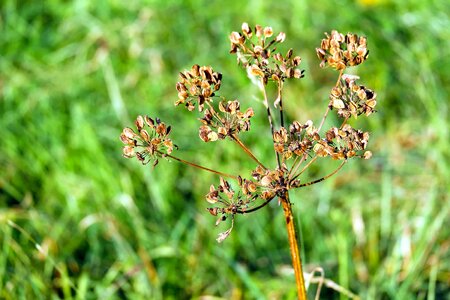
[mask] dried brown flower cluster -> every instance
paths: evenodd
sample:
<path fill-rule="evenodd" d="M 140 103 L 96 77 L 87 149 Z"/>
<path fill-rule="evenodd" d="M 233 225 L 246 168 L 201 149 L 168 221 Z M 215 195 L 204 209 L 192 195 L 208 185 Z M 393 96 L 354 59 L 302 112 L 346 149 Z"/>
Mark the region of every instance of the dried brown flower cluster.
<path fill-rule="evenodd" d="M 320 48 L 316 48 L 316 52 L 320 60 L 322 60 L 320 66 L 324 67 L 327 65 L 338 70 L 342 70 L 349 66 L 355 66 L 360 64 L 367 59 L 369 52 L 367 49 L 367 41 L 365 37 L 358 37 L 358 35 L 350 33 L 344 36 L 343 34 L 333 30 L 331 34 L 325 33 L 326 39 L 322 40 Z"/>
<path fill-rule="evenodd" d="M 302 78 L 305 71 L 298 68 L 301 62 L 300 56 L 293 56 L 293 51 L 291 48 L 284 56 L 280 53 L 276 51 L 276 45 L 285 41 L 286 34 L 281 32 L 275 37 L 273 37 L 273 31 L 271 27 L 263 27 L 257 24 L 253 30 L 247 23 L 243 23 L 241 32 L 232 32 L 230 36 L 231 46 L 230 53 L 234 53 L 238 54 L 238 60 L 244 67 L 248 69 L 251 74 L 262 78 L 266 84 L 268 80 L 283 81 L 288 78 Z"/>
<path fill-rule="evenodd" d="M 356 117 L 362 114 L 368 116 L 373 113 L 376 105 L 376 93 L 362 85 L 357 85 L 356 82 L 359 78 L 358 76 L 344 74 L 338 84 L 338 85 L 333 88 L 330 95 L 331 103 L 332 107 L 338 109 L 338 115 L 341 117 L 348 118 L 352 116 Z"/>
<path fill-rule="evenodd" d="M 282 155 L 282 158 L 285 160 L 289 159 L 293 156 L 299 156 L 308 155 L 312 149 L 314 144 L 318 142 L 320 138 L 317 129 L 313 125 L 312 121 L 308 120 L 304 125 L 300 124 L 298 121 L 294 121 L 289 127 L 289 132 L 285 127 L 281 127 L 279 130 L 274 133 L 274 147 L 276 152 Z"/>
<path fill-rule="evenodd" d="M 346 124 L 341 128 L 333 127 L 328 130 L 325 135 L 325 139 L 319 141 L 314 147 L 314 152 L 320 157 L 330 156 L 334 159 L 343 160 L 357 156 L 357 152 L 366 149 L 369 137 L 369 133 L 354 129 L 350 125 Z M 366 151 L 362 157 L 366 159 L 370 158 L 372 154 L 370 151 Z"/>
<path fill-rule="evenodd" d="M 176 87 L 178 92 L 178 100 L 175 105 L 184 104 L 190 112 L 195 108 L 195 102 L 197 102 L 199 112 L 203 110 L 205 102 L 212 102 L 212 97 L 215 97 L 215 92 L 219 90 L 221 85 L 222 73 L 214 72 L 212 68 L 208 66 L 204 66 L 194 65 L 190 71 L 181 72 L 179 74 L 181 81 L 177 83 Z"/>
<path fill-rule="evenodd" d="M 202 124 L 199 129 L 199 137 L 205 142 L 215 141 L 229 137 L 235 140 L 240 132 L 250 130 L 250 119 L 254 114 L 253 109 L 249 108 L 244 112 L 240 111 L 240 103 L 238 100 L 228 101 L 223 97 L 218 96 L 216 93 L 220 88 L 222 77 L 222 73 L 214 72 L 210 66 L 204 66 L 194 65 L 190 71 L 185 71 L 180 73 L 180 77 L 181 81 L 176 83 L 176 88 L 178 92 L 178 99 L 175 103 L 176 106 L 184 104 L 191 112 L 195 107 L 196 102 L 200 111 L 204 111 L 204 115 L 200 120 Z M 221 99 L 218 105 L 214 103 L 213 98 L 217 97 Z"/>
<path fill-rule="evenodd" d="M 153 119 L 147 116 L 144 117 L 138 116 L 135 122 L 137 133 L 132 129 L 128 127 L 124 128 L 120 136 L 121 141 L 126 145 L 123 148 L 123 156 L 127 158 L 136 157 L 142 164 L 146 164 L 153 160 L 153 167 L 158 163 L 158 157 L 164 157 L 172 153 L 174 146 L 171 139 L 168 137 L 171 131 L 171 126 L 167 126 L 165 123 L 161 122 L 159 118 Z M 145 129 L 146 126 L 149 130 Z"/>
<path fill-rule="evenodd" d="M 213 184 L 210 186 L 210 190 L 206 197 L 207 201 L 212 204 L 219 204 L 223 206 L 219 207 L 209 208 L 208 211 L 215 216 L 219 214 L 235 214 L 239 212 L 245 212 L 254 201 L 258 198 L 258 194 L 256 192 L 258 187 L 253 181 L 246 179 L 242 179 L 239 175 L 238 182 L 240 190 L 237 194 L 230 184 L 230 183 L 221 177 L 220 179 L 220 183 L 216 189 Z"/>
<path fill-rule="evenodd" d="M 244 113 L 240 111 L 240 103 L 236 100 L 231 101 L 221 101 L 219 104 L 219 113 L 217 113 L 213 107 L 206 109 L 205 108 L 204 117 L 199 120 L 204 124 L 199 128 L 199 136 L 204 142 L 215 141 L 219 139 L 223 139 L 228 136 L 233 137 L 242 131 L 250 131 L 250 118 L 254 116 L 253 108 L 248 108 Z"/>
<path fill-rule="evenodd" d="M 288 171 L 285 165 L 281 165 L 281 166 L 274 169 L 275 170 L 266 169 L 258 165 L 255 170 L 252 171 L 252 176 L 259 184 L 262 188 L 262 191 L 260 197 L 265 200 L 269 200 L 273 198 L 281 192 L 282 192 L 286 189 L 285 182 L 285 177 Z"/>

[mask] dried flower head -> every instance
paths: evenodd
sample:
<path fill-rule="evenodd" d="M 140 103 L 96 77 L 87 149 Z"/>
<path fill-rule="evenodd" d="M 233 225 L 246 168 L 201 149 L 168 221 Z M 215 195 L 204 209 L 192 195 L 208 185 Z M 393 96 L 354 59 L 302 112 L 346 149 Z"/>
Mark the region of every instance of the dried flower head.
<path fill-rule="evenodd" d="M 285 41 L 286 35 L 282 32 L 275 34 L 272 27 L 257 25 L 253 27 L 243 22 L 240 32 L 232 32 L 229 37 L 231 44 L 230 53 L 237 55 L 238 64 L 244 67 L 253 82 L 257 82 L 267 114 L 276 160 L 276 167 L 269 168 L 258 159 L 251 150 L 238 136 L 241 132 L 250 130 L 250 120 L 254 115 L 254 110 L 250 107 L 241 112 L 241 103 L 237 100 L 230 100 L 221 95 L 217 95 L 222 83 L 222 74 L 214 71 L 211 67 L 195 65 L 190 70 L 179 73 L 180 81 L 175 85 L 179 95 L 175 105 L 184 104 L 190 112 L 197 107 L 201 114 L 200 118 L 199 137 L 205 142 L 219 141 L 227 137 L 239 147 L 247 157 L 253 160 L 257 166 L 248 174 L 250 179 L 244 179 L 239 175 L 228 174 L 181 159 L 171 154 L 174 146 L 169 136 L 171 128 L 158 119 L 154 120 L 148 117 L 138 116 L 135 123 L 136 129 L 124 128 L 120 137 L 124 144 L 123 155 L 128 158 L 135 157 L 144 164 L 151 162 L 156 165 L 160 157 L 166 157 L 220 176 L 220 182 L 218 186 L 211 185 L 205 199 L 212 207 L 207 208 L 210 214 L 217 217 L 216 226 L 231 218 L 231 226 L 217 236 L 217 241 L 221 242 L 229 236 L 233 228 L 236 215 L 249 213 L 259 210 L 276 198 L 282 206 L 285 217 L 299 297 L 303 300 L 307 298 L 296 237 L 289 191 L 318 183 L 329 178 L 338 172 L 349 159 L 354 158 L 370 159 L 373 153 L 366 150 L 370 133 L 351 127 L 349 117 L 369 116 L 373 113 L 377 102 L 375 92 L 356 82 L 360 77 L 342 74 L 347 67 L 361 64 L 368 56 L 367 43 L 366 38 L 349 33 L 345 36 L 334 30 L 322 40 L 320 48 L 315 49 L 323 67 L 329 66 L 339 71 L 338 79 L 330 94 L 330 101 L 317 128 L 310 119 L 304 123 L 295 121 L 286 126 L 283 105 L 283 90 L 286 79 L 304 77 L 304 70 L 300 69 L 301 59 L 291 48 L 285 54 L 278 51 L 277 46 Z M 340 164 L 331 172 L 313 180 L 304 182 L 304 173 L 313 163 L 323 158 L 340 159 Z M 340 118 L 339 124 L 328 129 L 323 129 L 330 110 L 336 110 Z M 275 84 L 277 89 L 272 95 L 266 87 L 270 84 Z M 271 112 L 275 108 L 277 115 Z M 278 115 L 278 123 L 274 119 Z"/>
<path fill-rule="evenodd" d="M 252 171 L 252 177 L 255 179 L 262 190 L 260 197 L 265 200 L 269 200 L 272 199 L 285 189 L 286 180 L 286 176 L 288 171 L 284 164 L 274 170 L 266 169 L 258 165 L 255 170 Z"/>
<path fill-rule="evenodd" d="M 239 175 L 237 178 L 240 190 L 236 193 L 228 181 L 220 177 L 220 183 L 217 188 L 213 185 L 210 186 L 210 190 L 206 197 L 207 202 L 217 206 L 206 208 L 212 216 L 219 216 L 216 222 L 216 226 L 223 221 L 225 221 L 230 215 L 234 223 L 234 215 L 246 213 L 246 212 L 251 210 L 257 203 L 258 198 L 262 198 L 260 194 L 261 192 L 257 184 L 251 180 L 247 179 L 243 179 Z M 224 232 L 219 234 L 218 241 L 221 242 L 230 234 L 234 224 L 233 222 L 231 228 Z"/>
<path fill-rule="evenodd" d="M 376 93 L 362 85 L 355 84 L 359 77 L 357 76 L 344 74 L 338 84 L 338 85 L 333 88 L 330 95 L 331 105 L 334 108 L 338 110 L 338 115 L 347 118 L 352 116 L 356 117 L 362 114 L 368 116 L 373 113 L 376 105 Z"/>
<path fill-rule="evenodd" d="M 334 159 L 343 160 L 357 156 L 362 158 L 361 154 L 358 156 L 358 152 L 366 149 L 369 138 L 369 133 L 354 129 L 349 124 L 345 124 L 342 128 L 332 127 L 326 133 L 324 139 L 319 141 L 314 147 L 314 152 L 320 157 L 330 156 Z M 363 157 L 367 159 L 371 157 L 366 158 L 367 154 Z"/>
<path fill-rule="evenodd" d="M 221 101 L 219 104 L 219 111 L 217 112 L 212 106 L 204 111 L 204 117 L 199 120 L 203 123 L 199 130 L 199 135 L 202 140 L 206 142 L 213 141 L 227 137 L 233 137 L 243 131 L 250 131 L 250 118 L 253 117 L 254 113 L 252 108 L 248 108 L 245 112 L 240 112 L 240 102 L 236 100 L 232 101 Z"/>
<path fill-rule="evenodd" d="M 158 162 L 158 157 L 164 157 L 171 154 L 175 146 L 170 138 L 168 137 L 171 131 L 171 126 L 168 126 L 158 118 L 154 120 L 147 116 L 144 117 L 138 116 L 135 122 L 137 132 L 128 127 L 124 128 L 120 136 L 121 141 L 126 145 L 123 148 L 123 156 L 129 158 L 136 157 L 142 164 L 146 164 L 153 160 L 154 167 Z"/>
<path fill-rule="evenodd" d="M 309 153 L 312 149 L 314 144 L 320 139 L 317 128 L 314 127 L 312 121 L 310 120 L 305 123 L 306 124 L 301 125 L 298 121 L 294 121 L 289 127 L 289 132 L 285 127 L 281 127 L 279 130 L 274 132 L 273 141 L 274 139 L 274 147 L 276 152 L 282 155 L 283 160 L 286 160 L 294 156 L 302 156 Z"/>
<path fill-rule="evenodd" d="M 219 205 L 219 207 L 209 208 L 209 212 L 214 215 L 222 214 L 227 215 L 232 214 L 243 213 L 251 207 L 259 196 L 259 189 L 256 183 L 251 180 L 246 179 L 242 179 L 242 177 L 238 176 L 238 182 L 240 190 L 236 193 L 227 180 L 220 178 L 220 183 L 216 189 L 212 184 L 209 192 L 206 196 L 206 200 L 211 204 Z"/>
<path fill-rule="evenodd" d="M 334 29 L 331 34 L 325 33 L 326 39 L 322 40 L 320 48 L 316 48 L 317 55 L 321 61 L 320 67 L 324 67 L 327 65 L 337 70 L 342 70 L 349 66 L 355 66 L 360 64 L 367 59 L 369 52 L 367 49 L 367 39 L 364 37 L 359 37 L 355 34 L 349 33 L 345 36 Z"/>
<path fill-rule="evenodd" d="M 232 32 L 230 36 L 231 46 L 230 53 L 237 54 L 238 62 L 248 69 L 248 73 L 261 78 L 266 82 L 270 80 L 279 81 L 283 81 L 288 78 L 300 78 L 304 77 L 304 71 L 298 68 L 302 59 L 298 56 L 293 56 L 293 51 L 291 48 L 284 57 L 280 52 L 277 52 L 276 45 L 283 42 L 286 37 L 285 33 L 281 32 L 275 37 L 273 37 L 273 30 L 270 26 L 264 28 L 260 25 L 256 25 L 254 31 L 250 28 L 247 23 L 243 23 L 242 28 L 242 33 L 236 32 Z M 253 36 L 253 32 L 257 33 Z"/>
<path fill-rule="evenodd" d="M 220 88 L 221 85 L 222 73 L 214 72 L 212 68 L 208 66 L 204 66 L 194 65 L 191 69 L 191 71 L 184 71 L 179 74 L 180 80 L 176 85 L 176 88 L 178 92 L 178 99 L 175 103 L 175 105 L 185 104 L 189 111 L 192 111 L 195 107 L 195 102 L 197 102 L 199 111 L 202 111 L 206 102 L 212 102 L 212 99 Z"/>

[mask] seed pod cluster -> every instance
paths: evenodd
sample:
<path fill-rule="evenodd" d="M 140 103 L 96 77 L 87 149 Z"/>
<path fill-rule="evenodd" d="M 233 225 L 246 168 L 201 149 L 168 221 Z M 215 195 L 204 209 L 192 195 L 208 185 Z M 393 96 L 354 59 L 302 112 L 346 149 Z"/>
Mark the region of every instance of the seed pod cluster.
<path fill-rule="evenodd" d="M 259 196 L 259 189 L 257 184 L 253 181 L 248 179 L 244 179 L 240 176 L 237 177 L 240 190 L 236 193 L 228 181 L 220 177 L 220 183 L 217 188 L 213 185 L 210 186 L 210 190 L 206 197 L 207 202 L 217 206 L 206 209 L 214 216 L 221 215 L 217 221 L 216 224 L 226 219 L 228 215 L 233 215 L 239 213 L 243 213 L 253 205 Z"/>
<path fill-rule="evenodd" d="M 294 156 L 302 156 L 309 153 L 312 149 L 314 144 L 321 139 L 318 133 L 311 120 L 309 120 L 304 124 L 300 124 L 298 121 L 294 121 L 289 127 L 289 132 L 285 127 L 281 127 L 278 131 L 275 131 L 273 136 L 275 152 L 281 154 L 283 159 L 287 160 Z"/>
<path fill-rule="evenodd" d="M 153 160 L 154 167 L 158 162 L 158 158 L 171 154 L 175 146 L 170 138 L 168 137 L 171 131 L 171 127 L 162 122 L 159 118 L 153 119 L 147 116 L 144 117 L 139 115 L 136 119 L 135 124 L 137 131 L 136 133 L 132 128 L 126 127 L 123 130 L 120 136 L 121 141 L 126 145 L 123 148 L 123 156 L 127 158 L 136 157 L 142 164 L 146 164 Z"/>
<path fill-rule="evenodd" d="M 338 84 L 338 85 L 333 88 L 330 95 L 331 105 L 332 108 L 337 109 L 337 112 L 340 117 L 348 118 L 352 116 L 356 117 L 362 114 L 368 116 L 373 113 L 377 102 L 376 99 L 376 93 L 362 85 L 355 84 L 359 77 L 357 76 L 344 74 Z"/>
<path fill-rule="evenodd" d="M 179 72 L 180 81 L 175 85 L 178 92 L 178 99 L 175 103 L 175 105 L 185 104 L 185 105 L 190 112 L 195 109 L 195 102 L 197 104 L 199 111 L 203 111 L 205 102 L 212 102 L 212 98 L 214 97 L 216 92 L 220 89 L 222 77 L 222 73 L 214 72 L 210 66 L 200 66 L 196 64 L 189 71 Z"/>
<path fill-rule="evenodd" d="M 335 30 L 331 30 L 331 34 L 325 33 L 326 37 L 321 43 L 320 48 L 316 48 L 317 57 L 321 60 L 320 66 L 322 67 L 329 66 L 337 70 L 342 70 L 349 66 L 355 66 L 360 64 L 367 59 L 369 52 L 367 48 L 367 41 L 366 37 L 358 37 L 358 35 L 351 33 L 344 35 Z"/>
<path fill-rule="evenodd" d="M 354 129 L 349 124 L 345 124 L 342 128 L 333 127 L 328 130 L 325 135 L 325 138 L 319 141 L 313 148 L 314 152 L 320 157 L 324 157 L 329 156 L 334 159 L 338 160 L 342 160 L 358 156 L 369 159 L 372 154 L 368 151 L 359 156 L 358 152 L 366 149 L 369 138 L 369 133 Z"/>
<path fill-rule="evenodd" d="M 248 108 L 245 112 L 240 112 L 240 102 L 236 100 L 231 101 L 221 101 L 219 104 L 219 109 L 218 113 L 213 106 L 204 110 L 204 117 L 200 119 L 203 125 L 199 129 L 199 136 L 204 142 L 215 141 L 219 139 L 223 139 L 228 136 L 231 137 L 243 131 L 250 131 L 250 118 L 254 117 L 254 112 L 252 108 Z"/>
<path fill-rule="evenodd" d="M 293 49 L 288 50 L 284 56 L 276 50 L 276 45 L 284 42 L 286 35 L 282 31 L 274 38 L 272 28 L 256 25 L 254 29 L 250 28 L 246 22 L 242 24 L 241 32 L 232 32 L 230 36 L 231 46 L 230 53 L 237 55 L 238 63 L 242 64 L 247 69 L 249 74 L 262 78 L 265 84 L 270 80 L 277 81 L 283 81 L 288 78 L 300 78 L 304 77 L 304 71 L 298 68 L 301 62 L 301 57 L 293 55 Z"/>

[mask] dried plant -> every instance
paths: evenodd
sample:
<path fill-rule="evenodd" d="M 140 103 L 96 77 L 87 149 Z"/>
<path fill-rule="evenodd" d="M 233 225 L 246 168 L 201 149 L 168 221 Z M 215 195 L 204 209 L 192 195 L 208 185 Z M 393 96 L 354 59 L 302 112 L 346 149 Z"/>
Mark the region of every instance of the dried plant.
<path fill-rule="evenodd" d="M 123 155 L 128 158 L 135 157 L 144 164 L 151 162 L 155 166 L 161 158 L 176 160 L 194 167 L 217 174 L 220 184 L 211 186 L 205 200 L 213 206 L 207 209 L 211 215 L 218 217 L 216 225 L 228 219 L 231 219 L 231 227 L 219 235 L 216 241 L 221 242 L 230 235 L 236 215 L 252 213 L 262 208 L 275 199 L 282 205 L 285 216 L 292 260 L 296 278 L 299 299 L 306 299 L 306 293 L 295 225 L 289 195 L 289 190 L 316 184 L 335 175 L 350 158 L 369 159 L 372 155 L 370 151 L 366 151 L 370 133 L 352 127 L 348 122 L 350 118 L 356 118 L 361 115 L 369 116 L 375 111 L 376 101 L 376 94 L 365 86 L 357 84 L 358 76 L 343 74 L 347 67 L 359 65 L 367 59 L 368 54 L 366 38 L 349 33 L 345 35 L 333 30 L 331 34 L 325 33 L 326 37 L 316 51 L 321 67 L 329 67 L 338 70 L 338 77 L 335 85 L 331 90 L 325 112 L 317 127 L 310 119 L 303 123 L 296 121 L 286 125 L 283 107 L 283 87 L 287 79 L 299 79 L 304 77 L 304 70 L 300 69 L 301 59 L 291 48 L 284 56 L 276 47 L 285 40 L 286 35 L 282 32 L 275 36 L 271 27 L 264 27 L 257 25 L 253 28 L 244 22 L 241 32 L 232 32 L 230 36 L 231 46 L 230 54 L 236 54 L 238 63 L 259 86 L 266 111 L 272 137 L 276 167 L 271 169 L 257 159 L 248 146 L 239 138 L 240 134 L 251 129 L 251 120 L 254 116 L 254 110 L 250 107 L 241 110 L 241 103 L 237 100 L 231 100 L 220 94 L 220 88 L 222 84 L 222 74 L 207 66 L 194 65 L 190 70 L 179 73 L 180 80 L 176 85 L 178 96 L 175 106 L 184 106 L 190 111 L 197 109 L 201 115 L 200 119 L 199 136 L 203 142 L 214 142 L 228 138 L 236 143 L 255 163 L 255 169 L 241 174 L 227 174 L 182 159 L 172 155 L 175 146 L 170 138 L 171 127 L 156 118 L 138 116 L 135 123 L 136 130 L 125 127 L 120 137 L 124 144 Z M 300 176 L 317 161 L 329 157 L 342 163 L 332 172 L 318 179 L 304 183 Z M 341 120 L 340 124 L 323 131 L 322 128 L 330 111 L 335 111 Z M 277 90 L 275 99 L 269 99 L 266 87 L 270 84 L 274 84 Z M 279 128 L 275 128 L 273 110 L 277 111 Z"/>

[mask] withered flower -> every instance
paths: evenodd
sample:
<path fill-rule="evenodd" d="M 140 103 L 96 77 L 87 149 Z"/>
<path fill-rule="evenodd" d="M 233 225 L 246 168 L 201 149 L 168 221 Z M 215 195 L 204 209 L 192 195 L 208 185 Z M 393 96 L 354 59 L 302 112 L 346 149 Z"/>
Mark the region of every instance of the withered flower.
<path fill-rule="evenodd" d="M 214 215 L 222 214 L 226 215 L 240 213 L 244 213 L 254 202 L 259 196 L 259 190 L 257 184 L 251 180 L 241 178 L 243 177 L 238 176 L 238 183 L 240 190 L 236 193 L 228 181 L 221 177 L 220 179 L 220 183 L 216 189 L 212 184 L 209 192 L 206 196 L 206 200 L 211 204 L 216 204 L 220 207 L 210 208 L 207 210 Z"/>
<path fill-rule="evenodd" d="M 333 127 L 326 132 L 325 138 L 319 141 L 314 147 L 314 152 L 320 157 L 331 156 L 333 159 L 342 160 L 354 157 L 363 157 L 357 153 L 366 149 L 369 138 L 369 133 L 354 129 L 350 125 L 346 124 L 341 128 Z M 369 159 L 372 153 L 364 153 L 363 155 L 365 159 Z"/>
<path fill-rule="evenodd" d="M 367 59 L 369 52 L 367 49 L 367 39 L 364 37 L 359 37 L 355 34 L 349 33 L 345 36 L 335 30 L 332 30 L 331 34 L 325 33 L 326 39 L 322 40 L 320 48 L 316 48 L 317 57 L 321 60 L 320 66 L 324 67 L 327 65 L 337 70 L 342 70 L 349 66 L 355 66 L 360 64 Z"/>
<path fill-rule="evenodd" d="M 285 183 L 285 175 L 289 172 L 284 164 L 274 170 L 265 169 L 259 166 L 254 170 L 252 172 L 252 177 L 256 180 L 262 191 L 259 197 L 265 200 L 269 200 L 275 197 L 279 191 L 283 190 Z"/>
<path fill-rule="evenodd" d="M 179 73 L 180 81 L 175 85 L 178 92 L 178 99 L 175 103 L 175 105 L 185 104 L 185 105 L 190 112 L 195 108 L 195 101 L 197 104 L 199 111 L 203 111 L 204 105 L 207 102 L 212 102 L 212 99 L 220 88 L 221 85 L 222 73 L 214 72 L 212 68 L 208 66 L 203 66 L 195 65 L 190 69 L 192 70 Z"/>
<path fill-rule="evenodd" d="M 359 77 L 357 76 L 344 74 L 338 84 L 338 85 L 333 88 L 330 95 L 331 107 L 337 109 L 339 116 L 347 118 L 351 116 L 357 117 L 362 114 L 368 116 L 373 113 L 376 105 L 376 93 L 362 85 L 355 84 Z"/>
<path fill-rule="evenodd" d="M 285 128 L 281 126 L 280 130 L 274 132 L 273 141 L 274 139 L 274 147 L 276 152 L 282 155 L 282 159 L 286 160 L 294 156 L 302 156 L 309 153 L 313 148 L 314 144 L 321 140 L 317 130 L 313 125 L 312 121 L 308 120 L 305 124 L 301 125 L 298 121 L 294 121 L 289 127 L 289 131 Z"/>
<path fill-rule="evenodd" d="M 231 47 L 230 53 L 237 53 L 238 62 L 248 69 L 248 73 L 254 76 L 261 77 L 266 84 L 269 80 L 279 81 L 283 81 L 288 78 L 300 78 L 304 77 L 304 71 L 298 68 L 301 61 L 299 56 L 293 56 L 293 49 L 289 50 L 287 55 L 284 56 L 276 50 L 276 45 L 285 41 L 286 35 L 282 31 L 275 37 L 273 37 L 273 30 L 270 26 L 264 28 L 260 25 L 256 25 L 254 31 L 249 27 L 247 23 L 242 24 L 242 33 L 234 32 L 230 35 Z M 255 35 L 251 34 L 255 31 Z"/>
<path fill-rule="evenodd" d="M 216 222 L 216 225 L 226 220 L 230 215 L 233 223 L 235 214 L 244 213 L 254 205 L 259 196 L 260 191 L 256 183 L 251 180 L 243 179 L 239 176 L 237 177 L 240 190 L 236 193 L 230 184 L 230 183 L 221 177 L 220 179 L 220 183 L 217 188 L 213 185 L 210 186 L 209 192 L 206 196 L 207 202 L 218 206 L 207 208 L 208 212 L 214 216 L 219 216 Z M 227 231 L 220 234 L 217 240 L 220 242 L 224 240 L 229 234 L 233 226 Z"/>
<path fill-rule="evenodd" d="M 154 167 L 158 162 L 158 157 L 164 157 L 171 154 L 175 146 L 170 138 L 168 137 L 171 131 L 171 126 L 168 126 L 158 118 L 154 120 L 147 116 L 144 117 L 138 116 L 135 122 L 137 132 L 128 127 L 124 128 L 120 136 L 121 141 L 126 145 L 123 148 L 123 156 L 129 158 L 136 157 L 142 164 L 146 164 L 153 160 Z"/>
<path fill-rule="evenodd" d="M 203 123 L 199 130 L 199 136 L 204 142 L 215 141 L 218 139 L 223 139 L 228 136 L 231 137 L 243 131 L 250 131 L 250 120 L 253 116 L 254 112 L 252 108 L 248 108 L 245 112 L 240 112 L 240 102 L 236 100 L 231 101 L 221 101 L 219 104 L 219 113 L 212 107 L 204 110 L 204 117 L 199 120 Z"/>

